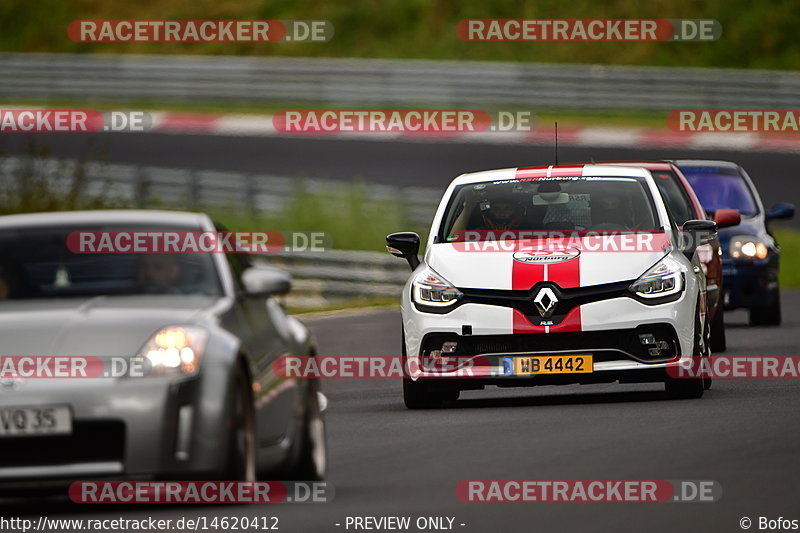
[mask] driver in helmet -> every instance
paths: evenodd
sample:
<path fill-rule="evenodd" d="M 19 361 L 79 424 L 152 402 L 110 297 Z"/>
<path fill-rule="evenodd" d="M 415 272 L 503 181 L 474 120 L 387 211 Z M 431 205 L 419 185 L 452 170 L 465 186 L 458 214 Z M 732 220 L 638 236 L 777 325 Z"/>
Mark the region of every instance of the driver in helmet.
<path fill-rule="evenodd" d="M 518 229 L 522 221 L 525 214 L 525 208 L 521 201 L 512 198 L 508 195 L 491 195 L 481 204 L 481 215 L 483 223 L 483 227 L 478 229 L 495 230 L 502 231 Z"/>
<path fill-rule="evenodd" d="M 179 287 L 182 270 L 181 264 L 177 256 L 173 254 L 149 254 L 140 256 L 137 272 L 140 285 L 145 292 L 150 293 L 175 293 L 180 292 Z"/>

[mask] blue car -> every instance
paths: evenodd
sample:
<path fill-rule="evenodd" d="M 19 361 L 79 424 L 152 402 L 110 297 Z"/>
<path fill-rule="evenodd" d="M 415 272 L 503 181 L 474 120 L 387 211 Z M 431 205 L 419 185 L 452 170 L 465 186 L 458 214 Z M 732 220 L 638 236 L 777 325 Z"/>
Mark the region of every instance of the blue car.
<path fill-rule="evenodd" d="M 741 221 L 738 225 L 720 229 L 719 236 L 723 254 L 724 304 L 726 309 L 748 308 L 750 325 L 780 325 L 781 315 L 778 275 L 780 248 L 767 226 L 772 220 L 793 218 L 795 210 L 794 205 L 785 203 L 776 204 L 766 211 L 751 179 L 742 167 L 734 162 L 702 160 L 680 160 L 675 162 L 689 181 L 705 210 L 710 214 L 719 209 L 737 209 L 741 215 Z"/>

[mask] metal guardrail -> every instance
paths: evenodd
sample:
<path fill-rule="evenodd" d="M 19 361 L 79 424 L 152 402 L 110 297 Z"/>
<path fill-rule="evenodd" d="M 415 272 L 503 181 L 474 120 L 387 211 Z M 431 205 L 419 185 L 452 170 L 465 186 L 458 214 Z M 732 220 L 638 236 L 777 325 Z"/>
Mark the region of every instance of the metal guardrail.
<path fill-rule="evenodd" d="M 337 187 L 341 187 L 341 182 L 311 178 L 303 179 L 266 174 L 142 166 L 96 162 L 78 162 L 74 160 L 51 158 L 0 157 L 0 186 L 6 194 L 19 184 L 15 177 L 31 175 L 44 178 L 58 191 L 67 191 L 78 174 L 85 181 L 81 192 L 87 197 L 101 196 L 112 200 L 118 199 L 125 205 L 140 207 L 209 208 L 233 208 L 245 213 L 256 214 L 280 211 L 293 196 L 304 192 L 329 193 L 329 202 L 346 202 L 336 194 Z M 417 226 L 430 225 L 443 190 L 434 188 L 408 187 L 363 183 L 364 197 L 372 202 L 390 201 L 400 206 L 408 223 Z"/>
<path fill-rule="evenodd" d="M 279 210 L 297 190 L 300 180 L 272 175 L 150 167 L 92 162 L 82 164 L 75 161 L 52 158 L 1 157 L 0 162 L 0 195 L 9 195 L 32 175 L 45 180 L 54 191 L 66 192 L 72 185 L 76 175 L 82 175 L 84 180 L 81 195 L 121 200 L 124 205 L 148 207 L 247 209 L 255 213 Z M 288 305 L 311 308 L 350 300 L 398 298 L 402 287 L 409 274 L 407 263 L 385 253 L 358 251 L 328 250 L 323 252 L 286 252 L 260 256 L 259 260 L 289 271 L 294 278 L 293 289 L 287 300 Z M 403 198 L 407 221 L 418 226 L 429 225 L 442 192 L 436 189 L 365 184 L 365 196 L 375 201 Z M 336 187 L 335 182 L 320 180 L 301 180 L 308 191 Z M 151 202 L 152 197 L 158 199 L 157 205 Z"/>
<path fill-rule="evenodd" d="M 311 308 L 350 300 L 389 299 L 395 298 L 399 301 L 401 291 L 410 274 L 408 263 L 386 253 L 358 251 L 329 250 L 324 252 L 296 252 L 264 255 L 259 258 L 265 263 L 289 271 L 293 278 L 293 288 L 288 298 L 288 303 L 293 306 Z"/>
<path fill-rule="evenodd" d="M 165 102 L 213 101 L 251 103 L 312 103 L 318 105 L 444 106 L 461 107 L 526 107 L 531 108 L 665 110 L 695 108 L 762 108 L 785 109 L 800 107 L 800 73 L 791 71 L 688 68 L 410 60 L 267 58 L 217 56 L 48 54 L 7 54 L 0 54 L 0 98 L 120 102 L 146 101 Z"/>

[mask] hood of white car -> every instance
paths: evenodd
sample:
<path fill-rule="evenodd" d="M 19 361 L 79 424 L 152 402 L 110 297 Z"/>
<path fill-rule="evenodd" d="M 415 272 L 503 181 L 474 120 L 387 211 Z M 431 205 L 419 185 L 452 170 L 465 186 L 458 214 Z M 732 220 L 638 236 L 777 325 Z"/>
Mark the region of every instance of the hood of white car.
<path fill-rule="evenodd" d="M 635 246 L 630 249 L 605 245 L 597 247 L 597 241 L 590 242 L 580 239 L 566 245 L 545 239 L 529 245 L 518 242 L 481 242 L 471 246 L 466 243 L 439 243 L 431 245 L 426 252 L 426 262 L 436 272 L 457 288 L 474 288 L 508 290 L 527 290 L 540 281 L 552 281 L 563 288 L 582 287 L 637 279 L 666 255 L 666 245 L 660 241 L 654 246 L 645 247 Z"/>

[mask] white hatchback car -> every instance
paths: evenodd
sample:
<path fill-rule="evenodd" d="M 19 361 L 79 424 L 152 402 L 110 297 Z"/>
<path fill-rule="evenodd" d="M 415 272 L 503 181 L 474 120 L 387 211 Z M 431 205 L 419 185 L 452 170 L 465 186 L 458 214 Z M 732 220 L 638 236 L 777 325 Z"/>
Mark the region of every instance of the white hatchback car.
<path fill-rule="evenodd" d="M 710 220 L 689 221 L 678 231 L 651 173 L 643 168 L 589 165 L 502 169 L 461 175 L 450 184 L 436 212 L 422 260 L 418 258 L 420 239 L 416 233 L 397 233 L 387 236 L 388 252 L 408 260 L 413 272 L 402 293 L 403 353 L 412 371 L 402 387 L 407 408 L 433 408 L 458 398 L 460 390 L 552 384 L 624 382 L 664 382 L 670 397 L 700 398 L 709 380 L 679 377 L 678 366 L 698 369 L 702 358 L 709 356 L 705 279 L 694 248 L 713 237 L 717 226 Z"/>

